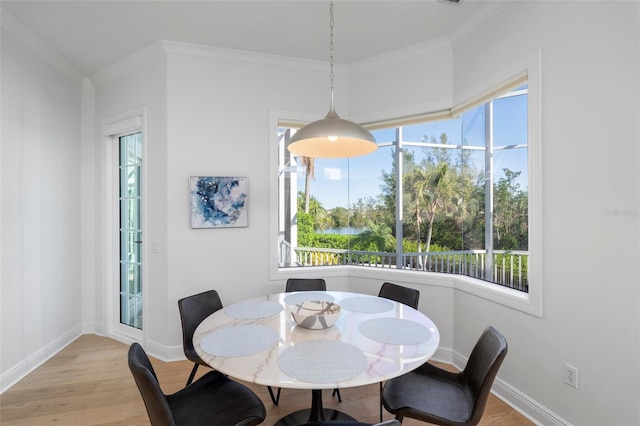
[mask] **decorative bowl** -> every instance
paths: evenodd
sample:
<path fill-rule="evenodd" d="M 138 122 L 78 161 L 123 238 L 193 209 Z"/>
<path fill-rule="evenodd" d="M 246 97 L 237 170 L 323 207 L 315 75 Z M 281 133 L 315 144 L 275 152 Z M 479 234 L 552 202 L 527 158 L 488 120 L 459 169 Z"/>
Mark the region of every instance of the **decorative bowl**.
<path fill-rule="evenodd" d="M 291 306 L 291 313 L 295 322 L 302 327 L 310 329 L 326 329 L 332 326 L 336 322 L 340 315 L 341 309 L 338 304 L 326 301 L 305 301 Z"/>

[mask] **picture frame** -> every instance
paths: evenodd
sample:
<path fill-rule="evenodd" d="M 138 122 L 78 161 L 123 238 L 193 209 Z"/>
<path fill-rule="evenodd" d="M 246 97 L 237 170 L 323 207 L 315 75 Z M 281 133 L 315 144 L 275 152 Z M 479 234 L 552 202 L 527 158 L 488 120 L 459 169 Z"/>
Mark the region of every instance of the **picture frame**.
<path fill-rule="evenodd" d="M 247 188 L 247 177 L 213 176 L 189 176 L 190 220 L 192 229 L 216 228 L 248 227 Z"/>

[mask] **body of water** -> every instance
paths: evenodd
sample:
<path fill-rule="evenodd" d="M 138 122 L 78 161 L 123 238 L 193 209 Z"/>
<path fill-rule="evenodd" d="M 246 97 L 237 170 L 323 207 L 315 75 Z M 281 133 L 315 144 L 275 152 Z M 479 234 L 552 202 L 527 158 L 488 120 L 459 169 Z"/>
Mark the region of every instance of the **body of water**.
<path fill-rule="evenodd" d="M 357 235 L 363 232 L 366 228 L 344 227 L 340 227 L 342 228 L 333 228 L 327 229 L 321 232 L 321 233 L 325 234 L 329 234 L 352 235 Z"/>

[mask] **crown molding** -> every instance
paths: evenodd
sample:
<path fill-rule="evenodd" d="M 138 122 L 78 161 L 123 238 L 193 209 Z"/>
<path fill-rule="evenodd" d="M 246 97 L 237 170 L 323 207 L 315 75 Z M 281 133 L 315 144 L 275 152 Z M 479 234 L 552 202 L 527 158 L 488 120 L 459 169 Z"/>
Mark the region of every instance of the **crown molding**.
<path fill-rule="evenodd" d="M 315 73 L 326 74 L 329 70 L 328 65 L 326 61 L 316 61 L 290 57 L 237 50 L 201 45 L 170 41 L 162 41 L 167 57 L 181 58 L 214 62 L 269 69 L 310 73 Z M 348 73 L 349 69 L 346 65 L 340 64 L 334 64 L 335 72 L 340 73 Z"/>
<path fill-rule="evenodd" d="M 105 84 L 159 60 L 163 60 L 167 58 L 177 58 L 230 64 L 268 69 L 272 69 L 319 74 L 327 74 L 329 70 L 327 62 L 307 60 L 282 56 L 272 55 L 193 44 L 163 40 L 142 49 L 103 69 L 91 76 L 91 81 L 95 87 Z M 335 64 L 335 74 L 349 74 L 349 67 L 342 64 Z"/>
<path fill-rule="evenodd" d="M 94 87 L 98 87 L 157 61 L 167 58 L 164 52 L 163 41 L 158 41 L 112 64 L 93 74 L 90 79 Z"/>
<path fill-rule="evenodd" d="M 0 27 L 11 34 L 34 53 L 55 68 L 71 81 L 78 86 L 82 84 L 84 77 L 79 71 L 55 51 L 45 43 L 40 40 L 37 36 L 9 12 L 4 7 L 0 6 Z"/>
<path fill-rule="evenodd" d="M 452 32 L 449 37 L 452 47 L 456 45 L 485 25 L 512 3 L 516 0 L 498 0 L 496 1 L 489 1 L 475 14 Z"/>

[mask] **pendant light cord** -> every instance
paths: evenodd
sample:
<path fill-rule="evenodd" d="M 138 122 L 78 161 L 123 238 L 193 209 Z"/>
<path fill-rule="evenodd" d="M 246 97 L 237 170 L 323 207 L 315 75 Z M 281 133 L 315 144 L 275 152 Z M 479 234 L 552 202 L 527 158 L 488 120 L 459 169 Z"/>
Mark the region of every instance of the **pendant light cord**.
<path fill-rule="evenodd" d="M 330 78 L 331 100 L 331 111 L 334 111 L 334 4 L 331 0 L 330 7 Z"/>

